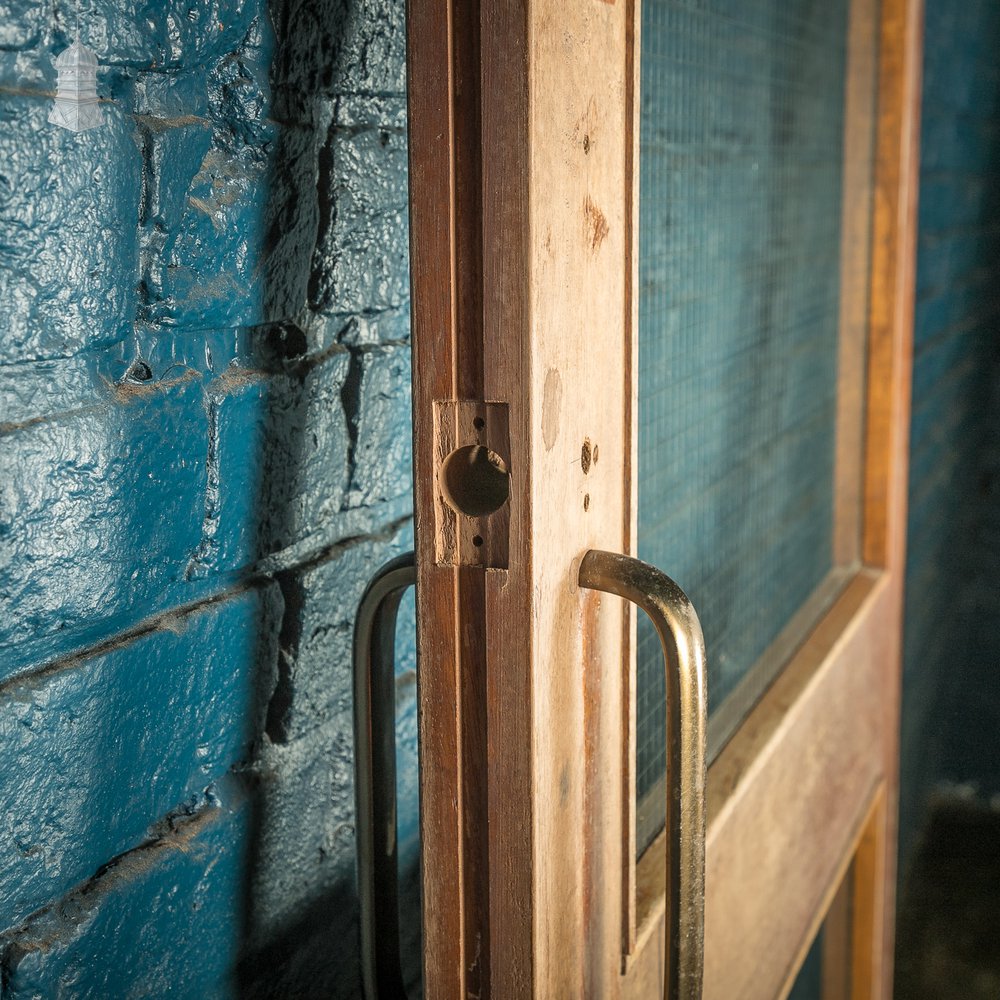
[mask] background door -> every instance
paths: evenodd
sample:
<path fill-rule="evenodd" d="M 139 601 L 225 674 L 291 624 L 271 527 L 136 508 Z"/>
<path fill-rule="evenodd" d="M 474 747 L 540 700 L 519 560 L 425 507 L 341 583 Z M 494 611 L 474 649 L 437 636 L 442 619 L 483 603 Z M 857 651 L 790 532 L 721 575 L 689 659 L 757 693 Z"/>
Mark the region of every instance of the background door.
<path fill-rule="evenodd" d="M 830 995 L 887 995 L 891 896 L 912 236 L 918 10 L 908 1 L 779 4 L 579 3 L 536 2 L 522 7 L 415 1 L 410 26 L 414 382 L 426 979 L 429 996 L 662 996 L 666 853 L 662 841 L 663 669 L 653 637 L 618 600 L 577 586 L 580 559 L 592 547 L 646 556 L 688 588 L 706 629 L 710 709 L 704 995 L 772 997 L 786 992 L 825 914 Z"/>

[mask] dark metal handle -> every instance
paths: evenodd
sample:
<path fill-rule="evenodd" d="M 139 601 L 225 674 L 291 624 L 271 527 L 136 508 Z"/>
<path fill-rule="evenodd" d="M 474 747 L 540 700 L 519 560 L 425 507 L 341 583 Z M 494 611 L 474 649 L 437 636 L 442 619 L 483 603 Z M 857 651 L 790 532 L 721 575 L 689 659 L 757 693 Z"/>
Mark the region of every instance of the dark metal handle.
<path fill-rule="evenodd" d="M 692 604 L 678 585 L 656 568 L 630 556 L 591 549 L 580 563 L 579 585 L 620 596 L 638 605 L 650 617 L 662 643 L 666 674 L 666 737 L 667 759 L 666 829 L 665 966 L 664 989 L 666 1000 L 700 1000 L 702 993 L 704 928 L 705 815 L 707 697 L 704 641 L 701 626 Z"/>
<path fill-rule="evenodd" d="M 354 630 L 354 724 L 356 825 L 361 935 L 361 957 L 363 988 L 367 1000 L 404 997 L 399 947 L 395 727 L 395 628 L 399 605 L 405 590 L 416 582 L 415 558 L 412 552 L 387 562 L 371 581 L 360 602 Z"/>

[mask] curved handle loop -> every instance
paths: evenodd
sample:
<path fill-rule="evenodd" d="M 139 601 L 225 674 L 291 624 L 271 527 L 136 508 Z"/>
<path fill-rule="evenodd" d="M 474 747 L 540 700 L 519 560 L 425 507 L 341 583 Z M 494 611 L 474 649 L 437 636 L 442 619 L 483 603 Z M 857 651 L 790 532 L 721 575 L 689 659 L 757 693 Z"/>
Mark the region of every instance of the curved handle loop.
<path fill-rule="evenodd" d="M 355 624 L 353 665 L 356 827 L 360 913 L 362 981 L 366 1000 L 384 997 L 405 997 L 399 951 L 395 728 L 395 628 L 399 605 L 405 590 L 416 582 L 415 556 L 410 552 L 386 563 L 373 578 L 361 599 Z"/>
<path fill-rule="evenodd" d="M 702 994 L 704 927 L 705 815 L 707 697 L 704 641 L 701 626 L 692 604 L 678 585 L 656 568 L 633 557 L 593 549 L 584 556 L 579 571 L 579 585 L 620 596 L 638 605 L 649 616 L 660 638 L 666 667 L 666 739 L 667 761 L 666 828 L 665 966 L 664 987 L 666 1000 L 700 1000 Z"/>

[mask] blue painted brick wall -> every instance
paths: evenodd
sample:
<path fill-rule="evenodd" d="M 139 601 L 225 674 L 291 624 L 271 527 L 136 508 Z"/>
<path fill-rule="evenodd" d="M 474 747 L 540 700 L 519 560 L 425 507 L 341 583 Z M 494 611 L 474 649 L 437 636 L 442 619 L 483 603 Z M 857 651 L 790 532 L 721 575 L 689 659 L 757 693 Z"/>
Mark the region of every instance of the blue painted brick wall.
<path fill-rule="evenodd" d="M 1000 428 L 1000 140 L 1000 8 L 990 0 L 927 0 L 922 115 L 922 146 L 912 424 L 903 696 L 900 821 L 901 873 L 903 879 L 933 786 L 942 781 L 972 783 L 985 796 L 1000 792 L 1000 770 L 995 749 L 1000 717 L 1000 574 L 1000 490 L 997 441 Z"/>
<path fill-rule="evenodd" d="M 78 136 L 46 124 L 56 77 L 51 60 L 73 37 L 73 3 L 0 2 L 0 946 L 2 997 L 357 996 L 358 987 L 349 644 L 355 608 L 369 577 L 386 558 L 411 545 L 410 432 L 404 21 L 402 0 L 156 0 L 83 4 L 82 36 L 99 54 L 105 127 Z M 409 874 L 407 937 L 415 945 L 416 774 L 412 602 L 400 635 L 401 840 Z"/>
<path fill-rule="evenodd" d="M 147 632 L 118 640 L 110 649 L 64 663 L 50 673 L 31 673 L 6 684 L 0 693 L 0 740 L 6 765 L 0 774 L 0 810 L 13 837 L 0 839 L 0 924 L 12 927 L 98 870 L 104 862 L 143 840 L 150 820 L 164 815 L 180 803 L 198 803 L 207 785 L 248 754 L 263 722 L 256 665 L 276 663 L 279 597 L 275 584 L 204 605 L 185 615 L 166 616 Z M 64 831 L 81 831 L 81 817 L 87 821 L 86 836 L 59 836 Z"/>
<path fill-rule="evenodd" d="M 240 783 L 226 779 L 213 789 L 211 801 L 194 813 L 173 815 L 157 829 L 155 838 L 119 858 L 102 871 L 99 878 L 64 897 L 31 918 L 5 950 L 4 996 L 13 1000 L 88 996 L 109 998 L 179 996 L 184 997 L 241 995 L 240 930 L 244 925 L 243 886 L 247 844 L 251 841 L 252 805 Z"/>

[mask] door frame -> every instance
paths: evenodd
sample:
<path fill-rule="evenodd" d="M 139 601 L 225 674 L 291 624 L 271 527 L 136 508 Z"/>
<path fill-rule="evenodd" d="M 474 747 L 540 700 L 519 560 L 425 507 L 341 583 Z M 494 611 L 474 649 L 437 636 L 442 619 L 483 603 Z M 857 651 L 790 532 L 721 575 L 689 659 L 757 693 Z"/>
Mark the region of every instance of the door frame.
<path fill-rule="evenodd" d="M 410 0 L 408 9 L 414 440 L 425 987 L 428 997 L 662 996 L 663 851 L 654 844 L 636 864 L 634 848 L 634 615 L 620 601 L 576 587 L 579 560 L 590 547 L 635 552 L 639 8 L 637 0 L 529 0 L 525 3 Z M 830 996 L 891 996 L 901 632 L 917 189 L 922 0 L 881 0 L 872 196 L 860 568 L 708 771 L 705 997 L 774 997 L 787 992 L 820 919 L 828 913 L 827 990 Z M 487 448 L 494 466 L 507 472 L 508 499 L 495 510 L 457 514 L 445 467 L 453 452 Z M 803 758 L 828 779 L 801 795 Z M 749 880 L 761 906 L 733 923 Z M 849 944 L 850 983 L 835 973 Z M 773 815 L 797 817 L 776 832 Z"/>

